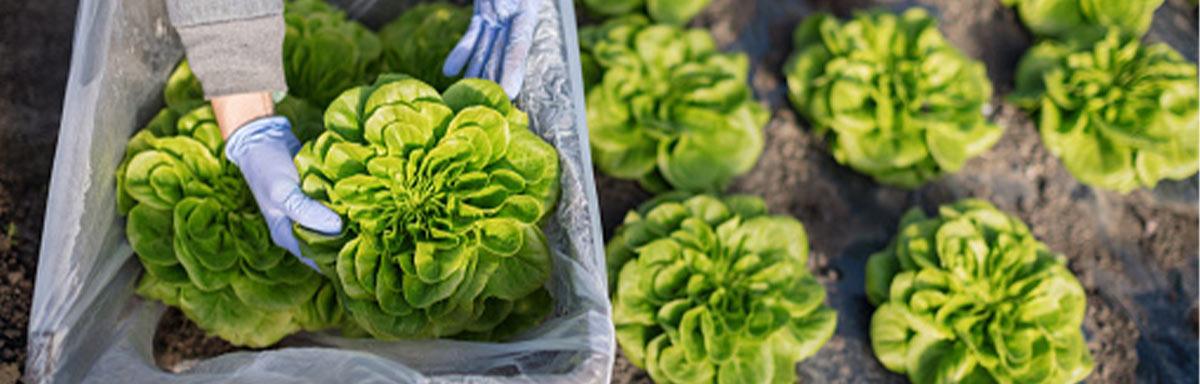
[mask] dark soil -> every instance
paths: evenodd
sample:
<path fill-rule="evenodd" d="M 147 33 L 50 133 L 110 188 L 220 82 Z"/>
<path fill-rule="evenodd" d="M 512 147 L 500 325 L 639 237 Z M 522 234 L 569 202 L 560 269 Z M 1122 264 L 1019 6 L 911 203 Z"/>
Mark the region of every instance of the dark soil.
<path fill-rule="evenodd" d="M 761 195 L 774 213 L 794 215 L 806 225 L 812 245 L 811 267 L 828 290 L 829 303 L 839 311 L 839 331 L 820 353 L 798 365 L 800 381 L 848 383 L 905 382 L 901 376 L 889 373 L 872 357 L 867 330 L 872 309 L 866 302 L 863 286 L 865 260 L 889 241 L 902 214 L 913 206 L 931 211 L 938 205 L 969 197 L 986 199 L 1027 222 L 1036 235 L 1056 251 L 1066 255 L 1089 295 L 1084 329 L 1097 365 L 1088 383 L 1197 382 L 1197 258 L 1200 247 L 1198 232 L 1197 179 L 1164 183 L 1157 188 L 1124 196 L 1080 185 L 1041 144 L 1035 125 L 1020 111 L 1000 98 L 1011 89 L 1016 63 L 1032 42 L 1011 11 L 995 0 L 817 0 L 809 2 L 778 0 L 716 0 L 692 25 L 709 29 L 724 49 L 749 53 L 753 64 L 752 84 L 757 96 L 776 112 L 765 130 L 767 147 L 755 170 L 736 181 L 730 192 Z M 957 47 L 986 64 L 997 93 L 990 116 L 1008 131 L 991 152 L 971 161 L 961 172 L 913 191 L 884 187 L 836 163 L 788 103 L 781 68 L 791 52 L 791 32 L 804 17 L 818 11 L 830 11 L 842 17 L 873 7 L 898 10 L 914 6 L 925 7 L 942 20 L 941 29 Z M 1194 61 L 1197 42 L 1195 7 L 1171 0 L 1158 13 L 1149 39 L 1168 43 Z M 598 182 L 605 231 L 609 236 L 625 214 L 650 196 L 631 183 L 600 176 Z M 614 383 L 648 383 L 645 373 L 621 357 L 614 368 Z"/>
<path fill-rule="evenodd" d="M 67 76 L 75 6 L 72 0 L 48 0 L 44 1 L 0 1 L 0 383 L 15 383 L 23 372 L 26 355 L 26 338 L 48 183 L 57 135 L 63 95 Z"/>
<path fill-rule="evenodd" d="M 209 336 L 179 310 L 174 308 L 169 308 L 160 319 L 153 341 L 154 355 L 157 365 L 166 370 L 179 372 L 191 367 L 198 360 L 244 349 L 233 345 L 219 338 Z"/>

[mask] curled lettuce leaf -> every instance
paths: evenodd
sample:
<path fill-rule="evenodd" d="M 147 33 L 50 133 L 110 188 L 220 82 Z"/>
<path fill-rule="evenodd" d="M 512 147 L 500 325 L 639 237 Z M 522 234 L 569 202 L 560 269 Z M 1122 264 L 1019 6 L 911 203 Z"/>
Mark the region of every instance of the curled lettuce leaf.
<path fill-rule="evenodd" d="M 613 318 L 619 345 L 632 363 L 646 369 L 656 383 L 794 383 L 796 363 L 816 353 L 831 338 L 836 326 L 836 312 L 824 305 L 825 290 L 807 270 L 808 242 L 803 224 L 790 217 L 767 215 L 763 200 L 753 196 L 735 196 L 723 199 L 707 195 L 689 197 L 671 194 L 629 214 L 607 246 L 607 259 L 613 294 Z"/>
<path fill-rule="evenodd" d="M 745 54 L 719 54 L 711 36 L 704 30 L 652 24 L 642 17 L 628 17 L 583 30 L 581 39 L 586 61 L 595 65 L 589 72 L 603 71 L 603 76 L 587 91 L 587 116 L 593 157 L 598 168 L 613 177 L 639 180 L 646 188 L 656 192 L 672 189 L 696 192 L 720 191 L 735 177 L 748 171 L 754 166 L 763 150 L 763 127 L 769 119 L 768 110 L 753 100 L 747 81 L 749 62 Z"/>
<path fill-rule="evenodd" d="M 195 76 L 186 60 L 182 60 L 173 71 L 169 77 L 165 85 L 163 94 L 166 105 L 170 109 L 175 113 L 180 115 L 185 114 L 197 108 L 207 105 L 201 83 Z"/>
<path fill-rule="evenodd" d="M 454 337 L 477 339 L 503 339 L 540 322 L 553 307 L 544 287 L 551 274 L 551 252 L 539 224 L 553 211 L 559 194 L 559 166 L 557 150 L 528 129 L 528 116 L 514 107 L 498 84 L 480 79 L 463 79 L 440 94 L 426 83 L 404 76 L 383 76 L 375 85 L 347 89 L 325 112 L 326 133 L 305 144 L 296 158 L 305 194 L 321 201 L 348 220 L 343 234 L 326 235 L 295 227 L 304 254 L 314 260 L 333 281 L 355 325 L 379 339 Z"/>
<path fill-rule="evenodd" d="M 1123 37 L 1118 30 L 1111 30 L 1107 37 L 1093 44 L 1078 48 L 1054 42 L 1045 42 L 1031 49 L 1018 67 L 1014 101 L 1036 114 L 1044 144 L 1078 180 L 1086 184 L 1125 193 L 1141 187 L 1153 188 L 1162 179 L 1183 179 L 1195 174 L 1200 166 L 1200 91 L 1197 84 L 1197 67 L 1164 44 L 1144 45 L 1135 38 Z"/>
<path fill-rule="evenodd" d="M 346 17 L 345 13 L 320 0 L 295 0 L 286 2 L 285 12 L 286 31 L 283 49 L 284 71 L 290 94 L 310 102 L 322 109 L 344 90 L 371 81 L 382 53 L 382 45 L 378 37 L 364 26 Z"/>
<path fill-rule="evenodd" d="M 810 17 L 798 27 L 794 35 L 796 52 L 785 67 L 792 102 L 798 111 L 810 121 L 817 133 L 827 135 L 832 153 L 836 160 L 885 184 L 913 188 L 948 173 L 956 172 L 971 158 L 986 152 L 1002 136 L 1002 128 L 988 122 L 982 112 L 993 92 L 982 63 L 969 59 L 945 40 L 936 23 L 923 9 L 914 8 L 900 15 L 879 12 L 863 13 L 844 23 L 827 14 Z"/>
<path fill-rule="evenodd" d="M 383 44 L 382 71 L 386 72 L 407 74 L 427 83 L 442 91 L 456 82 L 459 77 L 447 77 L 442 72 L 444 61 L 468 27 L 472 16 L 471 9 L 442 2 L 416 5 L 380 30 L 379 36 Z"/>
<path fill-rule="evenodd" d="M 640 11 L 644 7 L 648 15 L 657 23 L 680 25 L 686 24 L 708 6 L 711 0 L 584 0 L 583 2 L 590 11 L 609 16 L 621 16 Z"/>
<path fill-rule="evenodd" d="M 186 316 L 207 332 L 237 345 L 263 348 L 298 330 L 319 330 L 337 326 L 343 317 L 339 302 L 325 279 L 273 244 L 266 225 L 251 194 L 236 167 L 223 156 L 223 141 L 210 107 L 204 106 L 181 116 L 171 109 L 164 109 L 129 141 L 125 157 L 117 172 L 118 212 L 127 216 L 126 231 L 130 243 L 145 271 L 136 290 L 143 296 L 180 308 Z"/>
<path fill-rule="evenodd" d="M 1152 22 L 1154 11 L 1163 4 L 1165 0 L 1001 0 L 1004 4 L 1015 8 L 1020 18 L 1029 30 L 1038 35 L 1063 40 L 1073 40 L 1083 42 L 1093 41 L 1104 37 L 1109 27 L 1116 28 L 1128 35 L 1141 36 L 1147 32 Z"/>
<path fill-rule="evenodd" d="M 1056 255 L 1034 237 L 1024 223 L 981 200 L 966 200 L 939 208 L 939 217 L 929 218 L 916 208 L 903 217 L 898 235 L 886 249 L 871 256 L 867 263 L 866 288 L 869 301 L 877 307 L 870 324 L 871 344 L 878 359 L 888 370 L 907 375 L 914 383 L 1076 383 L 1084 379 L 1094 367 L 1081 330 L 1086 304 L 1085 292 L 1060 255 Z"/>

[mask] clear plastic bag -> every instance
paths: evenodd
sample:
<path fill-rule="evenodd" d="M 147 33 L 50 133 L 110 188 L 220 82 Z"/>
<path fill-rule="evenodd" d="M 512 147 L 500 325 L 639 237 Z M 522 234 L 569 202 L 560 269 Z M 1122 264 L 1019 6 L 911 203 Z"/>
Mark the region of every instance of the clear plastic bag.
<path fill-rule="evenodd" d="M 168 21 L 163 1 L 83 0 L 79 6 L 71 68 L 51 186 L 31 316 L 26 379 L 35 382 L 76 383 L 248 382 L 259 383 L 302 382 L 609 382 L 615 338 L 609 312 L 600 222 L 584 121 L 583 96 L 572 1 L 544 0 L 527 71 L 529 76 L 517 105 L 530 114 L 533 130 L 558 148 L 562 163 L 562 199 L 546 230 L 556 257 L 550 288 L 557 307 L 548 321 L 509 343 L 486 343 L 439 340 L 388 342 L 339 338 L 328 334 L 301 335 L 302 346 L 257 352 L 230 353 L 200 362 L 180 374 L 164 372 L 154 364 L 152 338 L 164 306 L 135 297 L 133 290 L 141 270 L 125 238 L 124 222 L 116 212 L 114 174 L 128 138 L 162 106 L 161 89 L 169 72 L 182 55 L 180 44 Z M 408 1 L 355 0 L 342 2 L 349 14 L 375 26 L 402 10 Z"/>

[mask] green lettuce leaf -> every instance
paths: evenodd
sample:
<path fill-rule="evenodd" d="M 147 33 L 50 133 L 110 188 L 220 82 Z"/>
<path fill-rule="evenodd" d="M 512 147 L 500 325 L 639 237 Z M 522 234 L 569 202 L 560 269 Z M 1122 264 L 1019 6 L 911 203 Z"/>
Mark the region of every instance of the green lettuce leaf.
<path fill-rule="evenodd" d="M 1049 151 L 1059 157 L 1067 169 L 1084 184 L 1125 193 L 1141 187 L 1152 188 L 1163 179 L 1184 179 L 1195 174 L 1200 166 L 1200 94 L 1195 63 L 1187 61 L 1165 44 L 1144 44 L 1113 29 L 1103 40 L 1084 46 L 1045 42 L 1031 49 L 1019 64 L 1013 101 L 1035 113 L 1044 143 Z"/>
<path fill-rule="evenodd" d="M 1163 4 L 1165 0 L 1001 0 L 1004 4 L 1015 8 L 1020 18 L 1029 30 L 1037 35 L 1062 40 L 1072 40 L 1085 43 L 1103 38 L 1110 27 L 1132 36 L 1142 36 L 1147 32 L 1151 24 L 1155 10 Z"/>
<path fill-rule="evenodd" d="M 707 7 L 712 0 L 584 0 L 583 2 L 588 10 L 606 16 L 622 16 L 640 11 L 644 8 L 646 12 L 655 22 L 676 25 L 682 25 L 687 23 Z"/>
<path fill-rule="evenodd" d="M 719 54 L 712 39 L 704 30 L 651 24 L 642 17 L 628 17 L 581 31 L 581 41 L 587 62 L 597 65 L 589 70 L 596 81 L 587 91 L 587 117 L 594 161 L 599 169 L 613 177 L 638 180 L 648 189 L 657 192 L 673 189 L 696 192 L 720 191 L 735 177 L 749 171 L 756 163 L 763 149 L 763 127 L 770 117 L 767 109 L 753 100 L 747 81 L 749 62 L 746 55 Z M 594 75 L 598 69 L 603 76 Z"/>
<path fill-rule="evenodd" d="M 391 339 L 450 337 L 491 339 L 508 337 L 539 323 L 553 307 L 544 288 L 551 274 L 551 253 L 540 224 L 554 210 L 559 192 L 559 164 L 556 150 L 528 129 L 528 116 L 514 107 L 498 84 L 478 79 L 461 80 L 440 94 L 430 85 L 406 76 L 384 75 L 374 85 L 347 89 L 325 112 L 325 133 L 305 144 L 296 158 L 304 192 L 322 202 L 347 219 L 344 233 L 330 236 L 294 227 L 303 253 L 315 261 L 332 280 L 353 324 L 376 338 Z"/>
<path fill-rule="evenodd" d="M 1086 305 L 1085 292 L 1060 255 L 1055 254 L 1033 236 L 1024 223 L 981 200 L 966 200 L 940 207 L 939 217 L 928 218 L 918 209 L 911 210 L 901 222 L 899 233 L 887 248 L 869 257 L 865 284 L 869 301 L 877 307 L 870 324 L 871 345 L 878 359 L 888 370 L 906 375 L 915 383 L 1079 383 L 1091 372 L 1094 364 L 1081 331 Z"/>
<path fill-rule="evenodd" d="M 235 166 L 224 158 L 223 141 L 211 109 L 205 105 L 180 116 L 171 108 L 163 110 L 142 130 L 132 138 L 117 172 L 118 211 L 127 216 L 126 235 L 145 271 L 136 290 L 140 295 L 180 308 L 186 316 L 207 332 L 236 345 L 265 347 L 298 330 L 319 330 L 337 326 L 341 321 L 340 304 L 326 293 L 330 286 L 325 279 L 273 244 L 266 226 L 252 195 Z"/>
<path fill-rule="evenodd" d="M 606 248 L 613 300 L 613 319 L 619 344 L 630 362 L 647 370 L 653 380 L 659 383 L 795 383 L 795 364 L 816 353 L 831 337 L 836 327 L 836 313 L 824 304 L 825 290 L 807 270 L 808 243 L 804 226 L 791 217 L 767 215 L 763 201 L 757 197 L 737 196 L 722 199 L 709 195 L 688 196 L 675 193 L 656 199 L 637 211 L 630 212 Z"/>
<path fill-rule="evenodd" d="M 468 27 L 472 16 L 471 9 L 442 2 L 418 4 L 383 27 L 378 34 L 383 44 L 382 68 L 383 72 L 402 73 L 412 76 L 433 86 L 439 90 L 443 90 L 456 82 L 459 77 L 447 77 L 442 72 L 444 61 Z"/>
<path fill-rule="evenodd" d="M 794 36 L 796 52 L 785 66 L 791 101 L 797 110 L 808 119 L 817 133 L 826 135 L 835 160 L 886 184 L 914 188 L 948 173 L 956 172 L 970 159 L 987 151 L 1002 135 L 1003 129 L 989 122 L 982 112 L 992 96 L 991 84 L 981 63 L 971 60 L 950 44 L 938 30 L 936 22 L 922 9 L 914 8 L 900 15 L 878 12 L 859 14 L 851 20 L 842 23 L 827 13 L 809 17 L 796 30 Z"/>
<path fill-rule="evenodd" d="M 290 0 L 285 5 L 286 34 L 284 39 L 283 56 L 284 71 L 290 94 L 310 102 L 322 109 L 344 90 L 371 81 L 378 66 L 378 61 L 382 53 L 382 45 L 378 37 L 364 26 L 346 17 L 345 13 L 321 0 Z"/>

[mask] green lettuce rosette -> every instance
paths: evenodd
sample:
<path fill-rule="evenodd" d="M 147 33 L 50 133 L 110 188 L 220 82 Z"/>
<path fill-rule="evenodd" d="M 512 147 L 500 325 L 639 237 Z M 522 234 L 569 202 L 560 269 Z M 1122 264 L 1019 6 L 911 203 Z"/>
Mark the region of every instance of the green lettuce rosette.
<path fill-rule="evenodd" d="M 694 196 L 669 195 L 629 214 L 607 246 L 607 260 L 613 295 L 613 319 L 620 348 L 632 363 L 647 370 L 651 378 L 657 383 L 795 383 L 795 364 L 814 354 L 831 338 L 836 326 L 836 313 L 824 304 L 825 290 L 807 270 L 808 243 L 804 226 L 791 217 L 767 215 L 763 201 L 757 197 L 737 196 L 722 199 L 709 195 Z"/>
<path fill-rule="evenodd" d="M 443 74 L 443 64 L 469 25 L 472 15 L 471 8 L 440 2 L 416 5 L 383 27 L 378 34 L 383 44 L 382 67 L 384 72 L 406 74 L 433 86 L 439 90 L 444 90 L 457 81 L 458 77 L 448 77 Z"/>
<path fill-rule="evenodd" d="M 283 49 L 283 67 L 290 94 L 312 103 L 320 108 L 324 108 L 343 91 L 349 88 L 367 83 L 375 76 L 382 51 L 382 45 L 378 37 L 364 26 L 346 17 L 345 13 L 322 0 L 291 0 L 286 3 L 284 16 L 286 27 Z"/>
<path fill-rule="evenodd" d="M 1200 100 L 1196 64 L 1186 60 L 1165 44 L 1143 44 L 1136 39 L 1124 37 L 1113 29 L 1106 38 L 1082 49 L 1054 42 L 1045 42 L 1031 49 L 1018 67 L 1014 101 L 1034 113 L 1045 145 L 1077 179 L 1086 184 L 1123 193 L 1142 187 L 1151 188 L 1164 179 L 1184 179 L 1195 174 L 1200 166 Z"/>
<path fill-rule="evenodd" d="M 296 158 L 304 192 L 347 218 L 344 233 L 330 236 L 295 227 L 303 254 L 312 259 L 332 278 L 351 320 L 374 337 L 385 339 L 452 337 L 478 339 L 504 339 L 540 322 L 554 306 L 544 286 L 550 277 L 552 255 L 540 225 L 554 209 L 559 192 L 559 164 L 556 150 L 528 129 L 528 117 L 513 106 L 499 85 L 478 79 L 461 80 L 441 94 L 428 84 L 405 76 L 383 76 L 376 84 L 347 90 L 332 103 L 325 115 L 326 133 L 305 144 Z"/>
<path fill-rule="evenodd" d="M 989 150 L 1002 137 L 1002 128 L 990 123 L 982 112 L 992 96 L 991 84 L 981 63 L 971 60 L 950 44 L 938 30 L 936 21 L 922 9 L 914 8 L 900 15 L 878 12 L 860 14 L 845 23 L 825 14 L 810 17 L 797 28 L 794 35 L 796 52 L 785 67 L 791 100 L 798 112 L 807 118 L 817 133 L 826 136 L 834 158 L 840 163 L 872 177 L 878 182 L 912 189 L 948 173 L 957 172 L 970 159 Z"/>
<path fill-rule="evenodd" d="M 613 177 L 637 180 L 646 188 L 657 193 L 672 189 L 696 192 L 720 191 L 735 177 L 749 171 L 756 163 L 763 150 L 763 128 L 770 116 L 766 108 L 754 101 L 747 81 L 749 62 L 745 54 L 723 54 L 717 51 L 712 37 L 704 30 L 652 24 L 640 16 L 609 21 L 601 26 L 588 28 L 580 33 L 588 74 L 597 81 L 587 90 L 587 117 L 593 158 L 598 169 Z"/>
<path fill-rule="evenodd" d="M 139 294 L 177 308 L 204 330 L 238 346 L 265 347 L 298 330 L 321 330 L 339 325 L 343 315 L 333 287 L 321 276 L 272 243 L 267 227 L 249 190 L 237 168 L 224 157 L 223 140 L 210 108 L 200 107 L 181 116 L 171 109 L 164 109 L 129 141 L 123 161 L 117 171 L 117 200 L 119 212 L 127 217 L 125 234 L 145 271 L 136 290 Z"/>
<path fill-rule="evenodd" d="M 917 208 L 904 215 L 899 232 L 888 248 L 871 256 L 867 263 L 866 288 L 869 301 L 877 307 L 870 324 L 871 345 L 879 361 L 890 371 L 906 375 L 915 383 L 1078 383 L 1092 371 L 1093 363 L 1081 330 L 1086 306 L 1085 292 L 1060 255 L 1050 252 L 1020 220 L 1002 212 L 982 200 L 967 200 L 940 207 L 939 217 L 928 218 Z"/>

